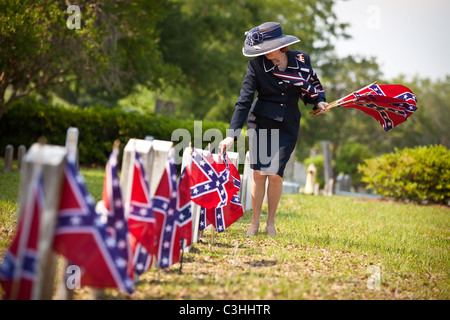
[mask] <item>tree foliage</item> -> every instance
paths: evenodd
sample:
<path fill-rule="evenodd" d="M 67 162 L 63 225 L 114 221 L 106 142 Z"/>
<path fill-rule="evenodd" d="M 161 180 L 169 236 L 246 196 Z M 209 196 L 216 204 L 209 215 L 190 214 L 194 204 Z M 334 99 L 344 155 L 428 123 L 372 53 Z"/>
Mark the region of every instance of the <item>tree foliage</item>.
<path fill-rule="evenodd" d="M 81 12 L 81 29 L 69 29 L 66 22 L 72 13 L 67 13 L 68 1 L 32 0 L 0 0 L 0 119 L 12 102 L 33 93 L 37 93 L 48 100 L 55 96 L 78 107 L 92 107 L 98 105 L 109 108 L 116 107 L 120 104 L 144 112 L 149 112 L 149 99 L 161 99 L 175 101 L 175 115 L 185 119 L 198 119 L 218 120 L 229 123 L 245 72 L 248 59 L 241 54 L 246 31 L 266 21 L 279 21 L 284 33 L 298 36 L 302 42 L 293 45 L 291 49 L 306 51 L 311 55 L 313 66 L 323 83 L 328 101 L 332 101 L 373 82 L 402 84 L 410 88 L 418 98 L 418 110 L 404 123 L 388 132 L 384 131 L 374 119 L 356 109 L 336 108 L 324 115 L 309 117 L 310 106 L 299 105 L 302 115 L 297 155 L 301 161 L 323 140 L 331 140 L 332 159 L 338 159 L 336 171 L 355 171 L 355 162 L 345 169 L 340 165 L 347 161 L 360 161 L 368 155 L 359 147 L 364 145 L 374 155 L 390 152 L 395 148 L 413 147 L 419 145 L 441 144 L 450 149 L 449 114 L 450 104 L 449 77 L 436 81 L 416 77 L 411 80 L 401 77 L 388 81 L 384 79 L 376 60 L 370 57 L 350 56 L 343 58 L 335 57 L 332 40 L 346 38 L 346 24 L 336 20 L 333 0 L 278 1 L 266 0 L 129 0 L 81 0 L 77 2 Z M 126 99 L 134 103 L 122 103 Z"/>
<path fill-rule="evenodd" d="M 130 93 L 136 84 L 142 84 L 157 87 L 161 85 L 161 79 L 176 71 L 173 67 L 164 65 L 158 46 L 158 36 L 160 31 L 155 27 L 158 20 L 164 18 L 163 0 L 135 0 L 131 1 L 109 0 L 100 1 L 88 0 L 77 2 L 81 13 L 81 29 L 69 28 L 66 24 L 72 13 L 67 13 L 68 4 L 64 1 L 36 0 L 0 0 L 0 89 L 0 118 L 12 102 L 37 90 L 44 95 L 48 89 L 61 95 L 67 100 L 76 104 L 83 101 L 80 96 L 98 97 L 108 101 L 114 101 Z"/>
<path fill-rule="evenodd" d="M 312 0 L 299 2 L 287 0 L 272 1 L 266 0 L 227 1 L 223 0 L 190 0 L 178 1 L 168 1 L 169 12 L 162 24 L 161 47 L 165 60 L 181 67 L 182 74 L 176 91 L 179 97 L 179 107 L 197 118 L 213 118 L 217 120 L 229 121 L 234 110 L 234 104 L 238 95 L 246 69 L 248 59 L 242 55 L 242 49 L 245 38 L 245 32 L 266 21 L 277 21 L 281 23 L 284 33 L 295 35 L 301 39 L 300 43 L 293 46 L 293 49 L 302 50 L 312 54 L 319 65 L 332 50 L 331 38 L 344 35 L 345 25 L 338 23 L 333 10 L 333 0 Z"/>

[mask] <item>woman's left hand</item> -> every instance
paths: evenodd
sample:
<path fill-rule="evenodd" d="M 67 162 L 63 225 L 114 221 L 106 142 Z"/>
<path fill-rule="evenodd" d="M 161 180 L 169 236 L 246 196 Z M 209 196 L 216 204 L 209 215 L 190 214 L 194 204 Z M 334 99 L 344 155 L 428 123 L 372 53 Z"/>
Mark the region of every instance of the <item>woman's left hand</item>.
<path fill-rule="evenodd" d="M 326 113 L 330 110 L 325 108 L 329 105 L 328 104 L 327 102 L 322 102 L 324 101 L 318 103 L 318 108 L 320 109 L 320 113 Z"/>

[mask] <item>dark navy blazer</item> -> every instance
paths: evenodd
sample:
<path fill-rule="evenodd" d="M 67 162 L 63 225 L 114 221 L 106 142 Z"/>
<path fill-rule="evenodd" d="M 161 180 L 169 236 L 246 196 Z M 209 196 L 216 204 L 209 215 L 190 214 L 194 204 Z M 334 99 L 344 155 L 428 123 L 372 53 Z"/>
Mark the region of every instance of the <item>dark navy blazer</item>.
<path fill-rule="evenodd" d="M 301 98 L 306 105 L 308 103 L 316 105 L 321 101 L 326 101 L 325 92 L 320 92 L 316 99 L 312 100 L 306 95 L 302 95 L 302 91 L 300 87 L 284 82 L 270 71 L 277 67 L 268 59 L 263 55 L 252 59 L 248 63 L 247 71 L 242 84 L 240 95 L 235 104 L 235 110 L 231 120 L 227 136 L 237 139 L 250 110 L 256 116 L 263 116 L 277 121 L 290 122 L 294 121 L 299 123 L 301 115 L 298 105 L 298 100 Z M 288 63 L 285 72 L 292 72 L 296 73 L 307 68 L 313 73 L 309 56 L 305 52 L 297 51 L 288 51 Z M 259 93 L 254 100 L 255 92 Z M 321 82 L 316 78 L 316 84 Z"/>

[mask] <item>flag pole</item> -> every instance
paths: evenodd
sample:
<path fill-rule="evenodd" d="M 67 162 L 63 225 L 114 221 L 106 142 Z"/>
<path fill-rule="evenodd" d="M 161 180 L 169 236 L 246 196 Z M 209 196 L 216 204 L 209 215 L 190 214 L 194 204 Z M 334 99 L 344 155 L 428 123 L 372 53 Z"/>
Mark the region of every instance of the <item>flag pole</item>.
<path fill-rule="evenodd" d="M 210 250 L 212 250 L 213 244 L 214 246 L 215 234 L 215 229 L 212 225 L 211 230 L 211 239 L 210 246 Z"/>
<path fill-rule="evenodd" d="M 181 241 L 181 248 L 180 248 L 181 250 L 180 265 L 179 273 L 182 274 L 183 259 L 184 245 L 184 238 L 181 238 L 180 243 Z"/>

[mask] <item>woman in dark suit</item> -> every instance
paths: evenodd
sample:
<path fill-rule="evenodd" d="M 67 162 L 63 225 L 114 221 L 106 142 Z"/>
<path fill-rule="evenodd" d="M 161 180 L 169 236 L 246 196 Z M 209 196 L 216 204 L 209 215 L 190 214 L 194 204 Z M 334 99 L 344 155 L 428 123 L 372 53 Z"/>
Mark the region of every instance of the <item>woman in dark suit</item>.
<path fill-rule="evenodd" d="M 290 45 L 300 41 L 297 37 L 282 34 L 280 23 L 266 22 L 246 33 L 246 38 L 243 49 L 243 55 L 256 58 L 249 61 L 246 73 L 230 124 L 227 136 L 219 145 L 220 150 L 224 153 L 231 148 L 234 142 L 238 137 L 247 117 L 247 132 L 249 140 L 250 165 L 253 170 L 252 195 L 252 221 L 246 235 L 251 236 L 258 233 L 261 209 L 265 193 L 265 183 L 268 178 L 267 198 L 268 202 L 268 215 L 265 229 L 270 236 L 276 235 L 275 222 L 275 215 L 282 192 L 284 169 L 297 142 L 301 114 L 298 105 L 298 100 L 302 99 L 305 104 L 309 103 L 326 112 L 325 94 L 318 78 L 311 66 L 310 58 L 305 52 L 288 50 Z M 258 93 L 257 98 L 253 99 L 256 91 Z"/>

